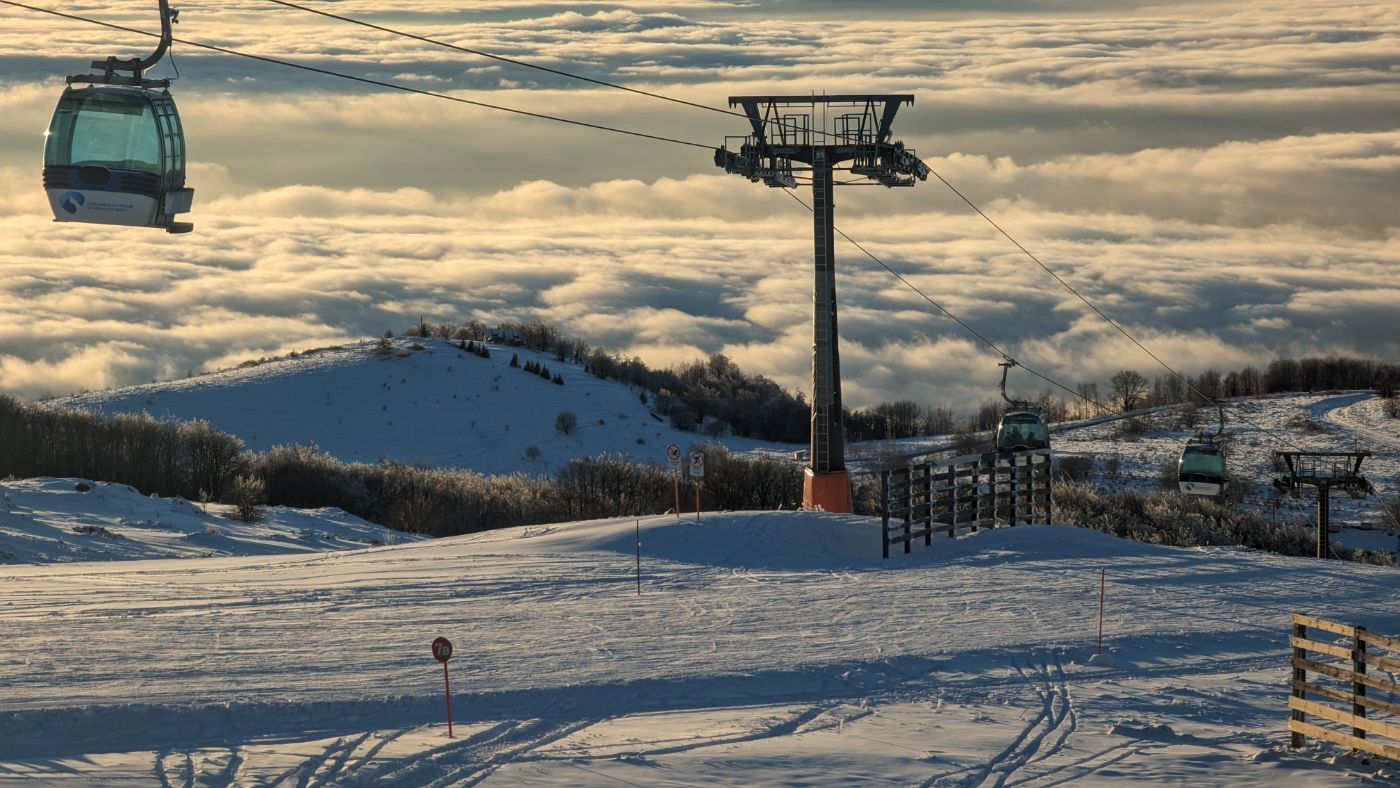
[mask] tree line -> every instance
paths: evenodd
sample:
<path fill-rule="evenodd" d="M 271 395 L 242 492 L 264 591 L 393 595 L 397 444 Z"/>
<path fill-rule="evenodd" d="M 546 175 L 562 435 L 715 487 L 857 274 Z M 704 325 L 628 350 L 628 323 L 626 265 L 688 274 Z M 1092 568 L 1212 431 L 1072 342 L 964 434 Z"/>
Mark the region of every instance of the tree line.
<path fill-rule="evenodd" d="M 431 468 L 387 461 L 370 464 L 344 462 L 309 445 L 277 446 L 262 454 L 249 452 L 242 441 L 204 421 L 157 420 L 146 414 L 120 414 L 110 417 L 82 410 L 39 406 L 0 394 L 0 477 L 75 477 L 130 485 L 142 493 L 247 505 L 250 485 L 267 504 L 306 508 L 334 507 L 400 531 L 445 536 L 519 525 L 666 512 L 674 505 L 671 471 L 610 456 L 582 458 L 566 464 L 553 479 L 523 475 L 489 476 L 464 470 Z M 721 447 L 695 446 L 707 455 L 702 505 L 711 510 L 791 508 L 801 504 L 802 470 L 788 463 L 732 455 Z"/>
<path fill-rule="evenodd" d="M 1043 410 L 1049 422 L 1084 419 L 1144 408 L 1181 404 L 1200 408 L 1215 400 L 1296 392 L 1361 389 L 1375 390 L 1385 401 L 1385 415 L 1400 419 L 1400 399 L 1394 396 L 1400 380 L 1400 365 L 1349 356 L 1277 358 L 1261 369 L 1251 366 L 1223 373 L 1210 368 L 1194 376 L 1159 375 L 1151 379 L 1132 369 L 1119 370 L 1103 385 L 1096 381 L 1078 382 L 1072 395 L 1045 388 L 1025 401 Z M 908 437 L 959 432 L 980 432 L 994 428 L 1007 405 L 998 397 L 987 398 L 960 420 L 947 405 L 923 406 L 909 399 L 846 412 L 847 438 L 852 441 Z"/>
<path fill-rule="evenodd" d="M 661 371 L 651 369 L 638 357 L 613 354 L 540 321 L 502 323 L 499 329 L 519 335 L 522 345 L 583 366 L 598 377 L 615 380 L 650 392 L 652 408 L 680 429 L 697 430 L 709 417 L 727 423 L 735 435 L 791 443 L 807 442 L 810 409 L 802 393 L 787 391 L 767 377 L 743 372 L 723 353 Z M 1180 379 L 1171 373 L 1148 377 L 1133 369 L 1120 370 L 1107 381 L 1080 381 L 1071 393 L 1051 388 L 1042 389 L 1026 400 L 1043 410 L 1050 422 L 1089 418 L 1142 408 L 1278 393 L 1340 389 L 1373 389 L 1390 401 L 1400 380 L 1400 365 L 1345 355 L 1274 359 L 1261 367 L 1251 366 L 1223 372 L 1212 368 Z M 967 431 L 984 431 L 994 428 L 1006 405 L 997 395 L 985 399 L 960 419 L 948 403 L 925 405 L 906 399 L 843 411 L 848 441 L 902 438 Z M 482 321 L 474 319 L 462 324 L 422 322 L 410 328 L 408 335 L 484 340 L 490 330 Z M 1400 405 L 1386 409 L 1400 417 Z"/>

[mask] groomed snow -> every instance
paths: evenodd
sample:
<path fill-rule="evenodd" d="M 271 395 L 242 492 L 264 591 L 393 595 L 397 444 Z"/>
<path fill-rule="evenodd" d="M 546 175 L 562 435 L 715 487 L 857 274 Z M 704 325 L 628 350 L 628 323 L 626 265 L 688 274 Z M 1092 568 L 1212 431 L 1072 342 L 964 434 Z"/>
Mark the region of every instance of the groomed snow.
<path fill-rule="evenodd" d="M 262 555 L 352 549 L 424 538 L 396 532 L 333 508 L 304 510 L 264 506 L 262 520 L 251 524 L 232 520 L 233 506 L 215 504 L 199 505 L 180 498 L 145 497 L 129 486 L 76 479 L 41 478 L 0 481 L 0 564 Z"/>
<path fill-rule="evenodd" d="M 880 561 L 876 521 L 848 516 L 784 512 L 641 518 L 642 595 L 635 593 L 635 519 L 524 528 L 362 551 L 267 557 L 0 567 L 0 677 L 0 782 L 241 785 L 773 785 L 777 784 L 1034 785 L 1169 782 L 1191 785 L 1351 785 L 1364 775 L 1393 782 L 1396 764 L 1354 762 L 1332 746 L 1287 751 L 1288 613 L 1306 612 L 1400 634 L 1400 573 L 1396 569 L 1289 558 L 1234 549 L 1174 549 L 1128 542 L 1074 527 L 1029 527 L 983 532 Z M 445 738 L 441 672 L 428 647 L 438 635 L 451 638 L 456 739 Z M 1107 665 L 1092 665 L 1100 567 L 1108 569 Z"/>

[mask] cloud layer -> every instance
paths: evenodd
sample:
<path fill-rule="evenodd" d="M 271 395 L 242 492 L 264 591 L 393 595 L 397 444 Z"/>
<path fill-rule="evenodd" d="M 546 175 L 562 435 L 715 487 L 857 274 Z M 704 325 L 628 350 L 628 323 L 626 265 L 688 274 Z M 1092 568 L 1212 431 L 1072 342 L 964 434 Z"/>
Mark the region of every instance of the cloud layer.
<path fill-rule="evenodd" d="M 664 364 L 718 351 L 793 388 L 806 389 L 810 359 L 811 217 L 784 195 L 715 171 L 706 152 L 564 127 L 413 95 L 388 93 L 177 48 L 178 94 L 190 139 L 197 233 L 187 236 L 49 223 L 38 182 L 37 150 L 63 72 L 113 48 L 113 33 L 6 10 L 0 20 L 0 114 L 0 390 L 32 397 L 168 377 L 276 352 L 401 329 L 422 314 L 431 318 L 548 319 L 607 347 Z M 864 19 L 832 22 L 847 6 L 773 3 L 500 4 L 468 14 L 426 1 L 391 17 L 353 0 L 335 11 L 716 106 L 735 93 L 915 92 L 896 129 L 932 166 L 1170 362 L 1190 370 L 1265 362 L 1275 355 L 1338 351 L 1400 357 L 1400 223 L 1394 210 L 1400 177 L 1400 14 L 1391 4 L 1198 4 L 1147 14 L 1069 2 L 1046 8 L 1042 19 L 974 19 L 963 10 L 935 19 L 905 3 L 882 2 Z M 847 189 L 838 194 L 838 224 L 914 283 L 1023 361 L 1071 383 L 1153 365 L 934 181 L 913 190 Z M 743 120 L 580 85 L 255 2 L 188 10 L 180 35 L 472 98 L 713 144 L 744 130 Z M 857 405 L 900 397 L 967 404 L 994 394 L 997 357 L 855 249 L 842 245 L 839 290 L 847 402 Z M 143 3 L 119 3 L 86 11 L 123 24 L 148 27 Z"/>

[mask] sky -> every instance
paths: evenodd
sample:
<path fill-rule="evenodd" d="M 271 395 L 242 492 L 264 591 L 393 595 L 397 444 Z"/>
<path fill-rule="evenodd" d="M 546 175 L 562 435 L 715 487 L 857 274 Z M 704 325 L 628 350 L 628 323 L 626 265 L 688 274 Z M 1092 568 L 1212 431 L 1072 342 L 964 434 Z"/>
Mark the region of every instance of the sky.
<path fill-rule="evenodd" d="M 1350 353 L 1400 360 L 1400 10 L 1393 2 L 1108 3 L 1085 0 L 1001 0 L 995 3 L 807 0 L 569 2 L 407 0 L 391 10 L 365 0 L 340 0 L 335 13 L 721 109 L 732 94 L 914 93 L 895 121 L 895 135 L 1056 271 L 1170 364 L 1190 373 L 1312 353 Z M 810 381 L 811 215 L 786 195 L 716 169 L 711 151 L 607 133 L 368 86 L 182 46 L 153 73 L 173 77 L 190 153 L 195 233 L 52 223 L 40 183 L 42 134 L 64 81 L 92 59 L 149 51 L 147 38 L 0 5 L 0 392 L 33 398 L 183 376 L 254 358 L 402 330 L 417 320 L 546 320 L 601 346 L 664 366 L 718 352 L 797 391 Z M 933 179 L 912 189 L 839 188 L 836 224 L 923 291 L 1025 363 L 1071 385 L 1132 367 L 1152 376 L 1163 371 Z M 256 0 L 182 3 L 178 37 L 471 99 L 717 146 L 748 128 L 742 119 L 544 74 Z M 904 398 L 963 409 L 996 394 L 999 357 L 848 243 L 837 245 L 843 391 L 851 407 Z M 142 29 L 156 28 L 154 3 L 33 3 Z M 1013 379 L 1014 394 L 1039 392 L 1039 381 Z"/>

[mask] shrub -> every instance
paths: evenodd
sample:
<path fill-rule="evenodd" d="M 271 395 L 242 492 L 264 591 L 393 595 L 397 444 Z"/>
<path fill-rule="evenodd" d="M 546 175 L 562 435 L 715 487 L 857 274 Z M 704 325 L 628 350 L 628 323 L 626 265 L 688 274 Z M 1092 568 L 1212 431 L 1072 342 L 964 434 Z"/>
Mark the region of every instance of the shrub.
<path fill-rule="evenodd" d="M 1116 425 L 1116 434 L 1119 439 L 1126 440 L 1136 440 L 1147 432 L 1149 428 L 1147 421 L 1141 417 L 1136 416 L 1119 420 Z"/>
<path fill-rule="evenodd" d="M 556 418 L 554 427 L 557 432 L 564 435 L 570 435 L 577 429 L 578 420 L 577 415 L 570 411 L 561 411 Z"/>
<path fill-rule="evenodd" d="M 961 428 L 953 434 L 953 450 L 955 455 L 962 456 L 977 452 L 979 447 L 979 442 L 975 433 L 965 428 Z"/>
<path fill-rule="evenodd" d="M 1105 462 L 1104 471 L 1104 476 L 1111 480 L 1118 480 L 1121 474 L 1121 467 L 1122 461 L 1121 454 L 1115 451 Z"/>
<path fill-rule="evenodd" d="M 1170 454 L 1162 462 L 1159 468 L 1157 481 L 1160 488 L 1165 491 L 1171 492 L 1179 489 L 1179 457 Z"/>
<path fill-rule="evenodd" d="M 235 478 L 231 485 L 231 497 L 235 508 L 232 519 L 246 523 L 256 523 L 262 519 L 262 506 L 267 502 L 267 488 L 264 482 L 256 476 L 245 474 Z"/>
<path fill-rule="evenodd" d="M 1099 493 L 1087 484 L 1067 482 L 1055 486 L 1054 499 L 1057 520 L 1134 540 L 1179 547 L 1196 546 L 1237 546 L 1295 556 L 1313 556 L 1316 552 L 1315 536 L 1299 523 L 1270 520 L 1254 512 L 1236 508 L 1210 498 L 1169 494 L 1144 495 L 1134 491 L 1110 494 Z M 1371 563 L 1387 562 L 1388 556 L 1350 549 L 1334 543 L 1330 548 L 1338 557 Z"/>
<path fill-rule="evenodd" d="M 1201 407 L 1193 400 L 1182 405 L 1177 412 L 1177 424 L 1179 428 L 1190 430 L 1195 430 L 1201 421 Z"/>
<path fill-rule="evenodd" d="M 124 538 L 121 534 L 111 531 L 103 526 L 85 525 L 72 526 L 72 532 L 80 535 L 99 536 L 114 540 Z"/>
<path fill-rule="evenodd" d="M 1328 431 L 1326 427 L 1317 421 L 1304 411 L 1301 411 L 1292 415 L 1286 423 L 1286 427 L 1305 433 L 1323 433 Z"/>
<path fill-rule="evenodd" d="M 881 485 L 879 479 L 872 475 L 855 476 L 856 481 L 853 487 L 853 512 L 858 515 L 881 516 L 883 502 L 881 492 Z"/>
<path fill-rule="evenodd" d="M 1381 502 L 1379 506 L 1379 511 L 1381 523 L 1388 528 L 1400 528 L 1400 494 L 1385 498 Z"/>
<path fill-rule="evenodd" d="M 236 476 L 247 472 L 249 463 L 244 444 L 241 439 L 218 430 L 208 421 L 199 420 L 181 423 L 178 428 L 178 434 L 184 446 L 187 459 L 189 478 L 189 489 L 195 491 L 196 496 L 201 491 L 215 500 L 221 500 L 226 487 Z"/>
<path fill-rule="evenodd" d="M 1095 464 L 1093 458 L 1082 456 L 1060 456 L 1056 463 L 1056 470 L 1057 478 L 1062 480 L 1082 482 L 1087 481 L 1093 472 Z"/>
<path fill-rule="evenodd" d="M 655 466 L 634 464 L 618 457 L 603 455 L 570 461 L 558 473 L 558 497 L 564 508 L 564 516 L 569 519 L 589 519 L 646 512 L 659 513 L 671 506 L 672 486 L 670 473 Z"/>
<path fill-rule="evenodd" d="M 802 468 L 795 464 L 762 457 L 753 458 L 735 455 L 722 446 L 704 446 L 699 449 L 705 455 L 705 475 L 703 479 L 703 494 L 709 508 L 721 510 L 773 510 L 781 508 L 797 508 L 801 504 L 803 496 L 803 483 Z"/>

